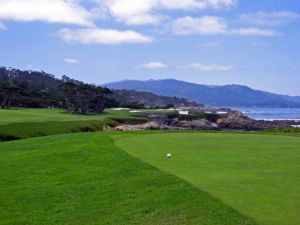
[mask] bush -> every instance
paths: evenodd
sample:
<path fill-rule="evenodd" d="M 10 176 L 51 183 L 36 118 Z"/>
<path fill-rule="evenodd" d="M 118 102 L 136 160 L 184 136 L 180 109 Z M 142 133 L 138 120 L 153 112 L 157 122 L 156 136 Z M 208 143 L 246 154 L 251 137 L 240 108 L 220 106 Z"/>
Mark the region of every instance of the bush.
<path fill-rule="evenodd" d="M 112 120 L 118 123 L 123 124 L 135 125 L 138 124 L 143 124 L 149 121 L 145 118 L 141 117 L 125 117 L 123 118 L 113 118 Z"/>
<path fill-rule="evenodd" d="M 171 111 L 173 112 L 168 112 L 167 115 L 168 119 L 172 119 L 179 118 L 179 116 L 180 116 L 178 111 Z"/>

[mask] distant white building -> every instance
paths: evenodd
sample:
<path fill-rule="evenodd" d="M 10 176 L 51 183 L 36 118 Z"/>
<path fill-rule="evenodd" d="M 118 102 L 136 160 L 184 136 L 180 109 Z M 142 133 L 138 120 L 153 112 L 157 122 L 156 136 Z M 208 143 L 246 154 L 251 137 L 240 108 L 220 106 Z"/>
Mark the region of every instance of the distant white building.
<path fill-rule="evenodd" d="M 220 115 L 227 114 L 229 112 L 223 111 L 217 111 L 217 114 Z"/>
<path fill-rule="evenodd" d="M 118 111 L 125 110 L 129 110 L 129 108 L 112 108 L 112 110 Z"/>
<path fill-rule="evenodd" d="M 181 115 L 188 115 L 189 113 L 189 111 L 185 111 L 181 110 L 177 112 Z"/>

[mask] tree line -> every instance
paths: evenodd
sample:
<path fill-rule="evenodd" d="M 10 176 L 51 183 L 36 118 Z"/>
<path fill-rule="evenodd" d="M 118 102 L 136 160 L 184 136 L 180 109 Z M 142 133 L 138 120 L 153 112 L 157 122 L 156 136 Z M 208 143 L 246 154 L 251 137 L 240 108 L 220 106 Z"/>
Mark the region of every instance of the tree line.
<path fill-rule="evenodd" d="M 22 70 L 0 67 L 0 100 L 1 108 L 8 109 L 12 107 L 43 108 L 63 108 L 72 113 L 78 113 L 82 114 L 89 113 L 97 113 L 101 112 L 106 108 L 117 107 L 141 109 L 142 108 L 166 108 L 182 106 L 195 106 L 196 103 L 188 102 L 187 100 L 175 97 L 171 97 L 159 96 L 151 93 L 143 92 L 139 92 L 131 90 L 113 90 L 103 87 L 85 83 L 71 78 L 64 74 L 60 80 L 51 74 L 41 71 L 22 71 Z"/>
<path fill-rule="evenodd" d="M 21 107 L 38 108 L 54 107 L 59 108 L 64 108 L 73 113 L 79 113 L 83 114 L 88 113 L 98 113 L 103 111 L 107 107 L 111 107 L 119 105 L 110 97 L 112 92 L 108 89 L 93 85 L 84 83 L 70 78 L 64 75 L 62 79 L 58 79 L 53 75 L 40 71 L 23 71 L 15 69 L 7 69 L 1 66 L 0 71 L 0 96 L 1 108 Z"/>

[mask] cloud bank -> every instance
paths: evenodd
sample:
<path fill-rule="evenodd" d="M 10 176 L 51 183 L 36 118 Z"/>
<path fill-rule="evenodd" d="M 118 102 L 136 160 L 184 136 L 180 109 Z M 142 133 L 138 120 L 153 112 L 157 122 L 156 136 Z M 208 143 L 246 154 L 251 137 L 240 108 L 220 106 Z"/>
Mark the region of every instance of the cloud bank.
<path fill-rule="evenodd" d="M 194 69 L 207 72 L 226 72 L 231 71 L 235 69 L 233 66 L 227 65 L 208 64 L 194 63 L 186 65 L 180 66 L 179 67 L 179 68 L 190 69 Z"/>
<path fill-rule="evenodd" d="M 136 43 L 147 43 L 154 42 L 152 38 L 130 30 L 125 31 L 121 31 L 110 29 L 99 29 L 95 28 L 87 29 L 79 29 L 73 30 L 66 28 L 61 30 L 56 34 L 60 37 L 65 41 L 70 43 L 91 44 L 113 44 Z"/>
<path fill-rule="evenodd" d="M 229 9 L 237 5 L 238 0 L 88 0 L 89 4 L 82 0 L 0 0 L 0 30 L 6 29 L 4 21 L 20 21 L 24 22 L 39 21 L 49 23 L 69 24 L 81 27 L 77 28 L 67 28 L 59 30 L 56 34 L 67 42 L 85 44 L 116 44 L 139 43 L 152 43 L 154 38 L 142 33 L 146 30 L 137 30 L 127 27 L 139 25 L 141 26 L 150 25 L 155 25 L 161 28 L 166 27 L 168 32 L 175 36 L 206 35 L 211 35 L 266 36 L 272 37 L 283 34 L 273 28 L 296 20 L 300 18 L 300 14 L 287 11 L 282 11 L 268 12 L 260 11 L 238 15 L 235 24 L 222 17 L 211 15 L 205 15 L 196 17 L 188 16 L 175 16 L 170 12 L 177 11 L 183 12 L 188 15 L 189 12 L 196 12 L 209 9 L 210 11 L 215 10 Z M 106 22 L 111 22 L 103 28 L 103 23 L 104 17 Z"/>
<path fill-rule="evenodd" d="M 65 58 L 64 61 L 65 63 L 72 64 L 78 64 L 79 62 L 79 60 L 74 58 Z"/>
<path fill-rule="evenodd" d="M 229 26 L 223 18 L 213 16 L 193 17 L 187 16 L 176 19 L 169 24 L 169 28 L 173 34 L 178 35 L 219 35 L 221 34 L 226 35 L 259 36 L 274 36 L 279 35 L 279 32 L 270 29 L 252 28 L 230 28 Z"/>
<path fill-rule="evenodd" d="M 137 66 L 137 68 L 154 69 L 163 69 L 168 67 L 167 65 L 161 62 L 148 62 L 150 63 L 147 63 Z"/>
<path fill-rule="evenodd" d="M 240 15 L 239 18 L 240 22 L 252 25 L 259 26 L 276 26 L 283 25 L 287 23 L 291 22 L 300 18 L 300 14 L 298 14 L 293 12 L 283 11 L 271 12 L 257 11 L 259 12 L 244 14 Z"/>
<path fill-rule="evenodd" d="M 6 0 L 0 0 L 0 20 L 6 20 L 23 21 L 27 22 L 32 21 L 41 21 L 51 23 L 57 23 L 74 24 L 84 26 L 93 26 L 93 14 L 81 6 L 77 1 L 69 0 Z"/>
<path fill-rule="evenodd" d="M 161 14 L 161 11 L 166 10 L 201 10 L 209 8 L 219 9 L 222 8 L 227 8 L 231 7 L 235 5 L 237 1 L 235 0 L 103 0 L 96 0 L 101 6 L 106 8 L 110 15 L 118 21 L 122 22 L 128 25 L 137 25 L 154 24 L 158 24 L 164 20 L 168 16 Z"/>

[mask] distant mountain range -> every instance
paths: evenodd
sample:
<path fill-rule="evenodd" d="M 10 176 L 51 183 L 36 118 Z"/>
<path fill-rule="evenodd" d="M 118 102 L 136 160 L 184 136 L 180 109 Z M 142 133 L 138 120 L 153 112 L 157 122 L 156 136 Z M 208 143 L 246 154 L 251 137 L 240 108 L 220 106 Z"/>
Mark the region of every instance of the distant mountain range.
<path fill-rule="evenodd" d="M 203 85 L 171 79 L 167 79 L 163 80 L 149 80 L 145 81 L 131 80 L 125 80 L 102 85 L 112 89 L 123 89 L 140 91 L 151 92 L 158 95 L 174 97 L 174 96 L 213 106 L 232 107 L 260 107 L 283 108 L 300 108 L 300 97 L 295 97 L 270 93 L 265 91 L 255 90 L 249 87 L 240 85 L 233 85 L 217 86 Z"/>
<path fill-rule="evenodd" d="M 199 107 L 203 106 L 203 105 L 195 103 L 196 102 L 187 101 L 187 100 L 183 98 L 164 96 L 157 95 L 149 92 L 145 92 L 132 90 L 113 90 L 113 92 L 111 96 L 114 100 L 120 102 L 122 107 L 127 107 L 132 108 L 132 105 L 136 105 L 136 106 L 140 104 L 146 107 L 179 107 L 183 106 L 186 107 Z"/>

